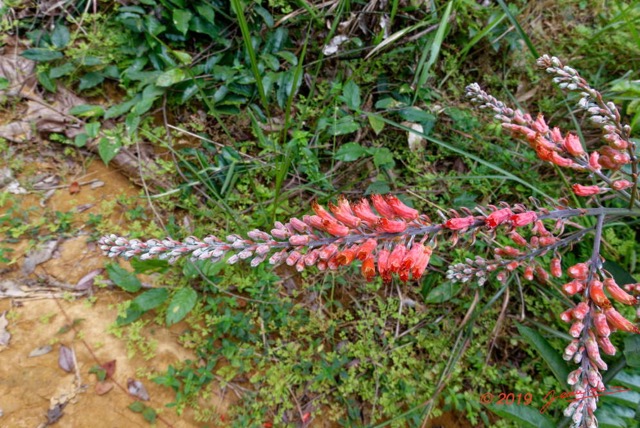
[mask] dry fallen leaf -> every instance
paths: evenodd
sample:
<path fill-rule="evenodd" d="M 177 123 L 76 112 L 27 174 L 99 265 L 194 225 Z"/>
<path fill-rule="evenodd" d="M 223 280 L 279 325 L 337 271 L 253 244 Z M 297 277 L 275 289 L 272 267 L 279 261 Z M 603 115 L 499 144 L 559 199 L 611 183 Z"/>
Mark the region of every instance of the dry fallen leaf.
<path fill-rule="evenodd" d="M 59 351 L 59 357 L 58 362 L 60 367 L 67 372 L 72 372 L 75 368 L 75 362 L 74 364 L 75 358 L 74 351 L 66 346 L 62 345 Z"/>
<path fill-rule="evenodd" d="M 127 381 L 127 387 L 128 391 L 131 395 L 140 399 L 144 401 L 148 401 L 150 399 L 149 395 L 144 386 L 140 381 L 130 378 Z"/>
<path fill-rule="evenodd" d="M 74 195 L 80 192 L 81 188 L 78 182 L 76 181 L 75 181 L 71 183 L 69 187 L 69 193 L 72 195 Z"/>
<path fill-rule="evenodd" d="M 95 391 L 97 395 L 103 395 L 107 393 L 112 389 L 113 389 L 114 385 L 112 382 L 106 381 L 101 381 L 103 382 L 98 382 L 95 387 Z"/>
<path fill-rule="evenodd" d="M 6 327 L 8 326 L 8 322 L 6 318 L 6 311 L 4 311 L 0 316 L 0 346 L 8 346 L 11 335 L 7 330 L 6 332 Z"/>
<path fill-rule="evenodd" d="M 99 269 L 95 269 L 91 271 L 81 278 L 78 282 L 75 287 L 76 290 L 86 290 L 91 288 L 94 284 L 95 277 L 103 273 L 104 269 L 100 268 Z"/>
<path fill-rule="evenodd" d="M 41 356 L 46 354 L 52 351 L 52 346 L 50 345 L 46 345 L 37 348 L 32 351 L 31 352 L 28 356 L 30 358 Z"/>
<path fill-rule="evenodd" d="M 30 252 L 26 258 L 22 267 L 22 270 L 25 275 L 29 275 L 35 270 L 36 266 L 47 261 L 51 258 L 53 253 L 57 247 L 60 241 L 58 240 L 53 240 L 47 242 L 40 248 L 34 251 Z"/>
<path fill-rule="evenodd" d="M 105 370 L 106 378 L 112 378 L 115 373 L 116 365 L 116 360 L 112 360 L 110 361 L 105 363 L 101 365 L 101 368 Z"/>

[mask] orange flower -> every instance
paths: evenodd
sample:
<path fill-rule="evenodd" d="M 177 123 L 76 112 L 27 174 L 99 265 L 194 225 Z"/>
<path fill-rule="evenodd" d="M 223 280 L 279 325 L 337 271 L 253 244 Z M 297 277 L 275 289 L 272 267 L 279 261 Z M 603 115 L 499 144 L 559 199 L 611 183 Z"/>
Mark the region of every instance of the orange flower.
<path fill-rule="evenodd" d="M 361 271 L 367 282 L 371 282 L 374 278 L 376 273 L 374 262 L 374 257 L 372 256 L 368 256 L 363 262 L 361 267 Z"/>
<path fill-rule="evenodd" d="M 397 233 L 402 232 L 407 228 L 407 223 L 403 220 L 394 221 L 396 220 L 389 220 L 386 218 L 381 218 L 376 225 L 377 229 L 382 232 L 393 233 Z"/>
<path fill-rule="evenodd" d="M 582 157 L 585 153 L 579 138 L 575 134 L 568 133 L 563 141 L 563 146 L 567 152 L 571 155 L 575 157 Z"/>
<path fill-rule="evenodd" d="M 497 210 L 492 213 L 486 217 L 485 222 L 486 225 L 491 228 L 495 228 L 501 224 L 509 220 L 509 218 L 513 215 L 512 211 L 508 208 Z"/>
<path fill-rule="evenodd" d="M 640 329 L 631 322 L 625 318 L 613 307 L 611 307 L 604 309 L 604 313 L 610 326 L 616 328 L 616 329 L 633 333 L 640 334 Z"/>
<path fill-rule="evenodd" d="M 537 214 L 532 211 L 512 215 L 510 219 L 514 227 L 520 227 L 525 226 L 534 222 L 537 220 Z"/>
<path fill-rule="evenodd" d="M 356 216 L 360 218 L 364 223 L 370 226 L 376 224 L 380 217 L 375 214 L 372 210 L 369 203 L 367 199 L 363 199 L 357 203 L 353 206 L 353 210 Z"/>
<path fill-rule="evenodd" d="M 355 228 L 359 226 L 362 220 L 354 215 L 349 203 L 344 196 L 340 196 L 338 200 L 338 204 L 337 206 L 330 203 L 328 204 L 329 208 L 338 220 L 348 227 Z"/>
<path fill-rule="evenodd" d="M 606 278 L 604 281 L 604 285 L 606 289 L 613 299 L 617 301 L 626 305 L 634 305 L 638 303 L 638 300 L 633 296 L 628 293 L 619 286 L 613 278 Z"/>
<path fill-rule="evenodd" d="M 376 240 L 372 238 L 370 238 L 365 241 L 359 248 L 356 255 L 357 258 L 362 261 L 366 259 L 378 245 Z"/>
<path fill-rule="evenodd" d="M 585 186 L 578 184 L 574 184 L 572 187 L 573 192 L 578 196 L 582 196 L 583 197 L 595 195 L 600 193 L 604 190 L 597 186 L 598 185 Z"/>
<path fill-rule="evenodd" d="M 592 300 L 596 305 L 602 308 L 608 308 L 612 306 L 609 300 L 605 295 L 603 289 L 603 283 L 598 280 L 592 280 L 589 284 L 589 293 Z"/>
<path fill-rule="evenodd" d="M 391 206 L 388 204 L 383 196 L 378 194 L 372 194 L 371 198 L 373 205 L 380 215 L 386 218 L 391 219 L 395 217 L 395 213 Z"/>
<path fill-rule="evenodd" d="M 407 252 L 405 244 L 397 244 L 391 253 L 388 262 L 389 266 L 389 270 L 396 273 L 400 270 L 402 262 Z"/>
<path fill-rule="evenodd" d="M 448 229 L 453 230 L 460 230 L 465 229 L 469 227 L 474 224 L 476 220 L 474 216 L 467 216 L 469 217 L 457 218 L 452 218 L 446 221 L 443 226 Z"/>

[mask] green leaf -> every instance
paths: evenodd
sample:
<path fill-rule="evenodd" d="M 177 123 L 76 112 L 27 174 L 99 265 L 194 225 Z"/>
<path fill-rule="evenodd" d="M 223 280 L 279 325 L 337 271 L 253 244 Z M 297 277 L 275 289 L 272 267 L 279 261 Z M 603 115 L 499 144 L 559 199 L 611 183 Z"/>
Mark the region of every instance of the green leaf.
<path fill-rule="evenodd" d="M 85 130 L 89 138 L 95 138 L 97 137 L 100 130 L 101 125 L 100 122 L 90 122 L 92 123 L 87 123 L 85 126 Z"/>
<path fill-rule="evenodd" d="M 538 410 L 529 406 L 513 404 L 511 405 L 499 405 L 490 404 L 485 405 L 489 410 L 501 417 L 515 422 L 517 427 L 536 428 L 552 428 L 557 425 L 547 416 L 543 414 Z"/>
<path fill-rule="evenodd" d="M 183 271 L 183 275 L 187 278 L 191 279 L 199 277 L 203 275 L 211 280 L 213 280 L 217 277 L 219 273 L 227 264 L 223 260 L 213 263 L 206 260 L 197 260 L 195 261 L 190 261 L 184 264 Z"/>
<path fill-rule="evenodd" d="M 360 89 L 358 85 L 353 81 L 351 80 L 343 86 L 342 98 L 345 103 L 350 110 L 355 111 L 359 109 L 361 101 Z"/>
<path fill-rule="evenodd" d="M 391 189 L 390 188 L 387 182 L 383 181 L 375 181 L 369 185 L 365 191 L 365 195 L 376 194 L 384 194 L 389 193 Z"/>
<path fill-rule="evenodd" d="M 70 40 L 70 33 L 68 29 L 65 25 L 61 23 L 57 23 L 51 35 L 51 41 L 56 48 L 61 49 L 67 46 Z"/>
<path fill-rule="evenodd" d="M 628 366 L 633 367 L 640 367 L 640 335 L 630 335 L 624 338 L 624 348 L 623 352 L 627 361 Z"/>
<path fill-rule="evenodd" d="M 95 105 L 82 104 L 73 107 L 69 110 L 69 114 L 79 117 L 96 118 L 101 116 L 104 114 L 104 110 L 101 106 Z"/>
<path fill-rule="evenodd" d="M 135 97 L 129 100 L 113 106 L 108 109 L 105 113 L 104 118 L 109 119 L 120 116 L 126 113 L 141 99 L 141 95 L 136 95 Z"/>
<path fill-rule="evenodd" d="M 197 299 L 197 292 L 188 286 L 177 291 L 172 298 L 167 309 L 166 318 L 166 322 L 168 326 L 172 325 L 180 321 L 192 310 L 196 303 Z"/>
<path fill-rule="evenodd" d="M 75 65 L 72 63 L 66 63 L 62 65 L 51 69 L 50 68 L 49 75 L 52 79 L 54 79 L 67 75 L 71 73 L 75 70 Z"/>
<path fill-rule="evenodd" d="M 20 55 L 24 58 L 38 62 L 46 62 L 51 61 L 62 58 L 64 56 L 61 52 L 48 49 L 44 48 L 33 48 L 23 51 Z"/>
<path fill-rule="evenodd" d="M 147 407 L 143 410 L 142 414 L 145 420 L 150 423 L 155 423 L 157 415 L 156 411 L 152 408 L 151 407 Z"/>
<path fill-rule="evenodd" d="M 268 10 L 257 4 L 254 4 L 254 11 L 263 18 L 263 19 L 265 23 L 268 28 L 272 28 L 274 25 L 274 20 L 272 16 L 268 11 Z"/>
<path fill-rule="evenodd" d="M 633 390 L 640 393 L 640 373 L 636 370 L 622 370 L 613 378 L 613 382 L 618 383 L 625 387 Z"/>
<path fill-rule="evenodd" d="M 370 114 L 372 115 L 368 115 L 368 119 L 369 123 L 376 135 L 379 135 L 380 133 L 383 129 L 385 125 L 384 121 L 378 116 L 376 115 Z"/>
<path fill-rule="evenodd" d="M 375 165 L 380 168 L 391 168 L 395 165 L 395 161 L 394 161 L 392 152 L 388 148 L 385 147 L 381 148 L 376 148 L 374 154 L 373 160 Z"/>
<path fill-rule="evenodd" d="M 104 381 L 106 378 L 106 370 L 100 366 L 98 365 L 92 367 L 89 371 L 90 374 L 96 374 L 97 377 L 99 381 Z"/>
<path fill-rule="evenodd" d="M 121 326 L 127 325 L 139 319 L 144 313 L 137 305 L 131 303 L 127 309 L 125 315 L 119 315 L 116 320 L 116 325 Z"/>
<path fill-rule="evenodd" d="M 168 87 L 185 80 L 186 76 L 184 71 L 179 68 L 175 68 L 167 71 L 161 74 L 156 80 L 155 84 L 160 87 Z"/>
<path fill-rule="evenodd" d="M 142 413 L 147 407 L 146 405 L 139 401 L 134 401 L 136 402 L 131 403 L 128 407 L 130 410 L 136 413 Z"/>
<path fill-rule="evenodd" d="M 534 330 L 520 324 L 516 323 L 519 332 L 523 337 L 527 343 L 534 347 L 543 358 L 561 384 L 565 383 L 569 374 L 569 370 L 564 360 L 559 352 L 555 350 L 541 334 Z"/>
<path fill-rule="evenodd" d="M 138 278 L 132 273 L 128 271 L 116 264 L 111 263 L 106 265 L 106 270 L 109 277 L 115 284 L 124 290 L 128 292 L 135 292 L 139 291 L 142 286 Z"/>
<path fill-rule="evenodd" d="M 39 82 L 47 91 L 52 92 L 56 92 L 57 87 L 53 80 L 51 80 L 50 76 L 45 72 L 38 72 L 37 76 Z"/>
<path fill-rule="evenodd" d="M 131 303 L 134 304 L 141 310 L 146 312 L 157 307 L 167 300 L 168 292 L 166 288 L 154 288 L 143 293 L 137 296 Z"/>
<path fill-rule="evenodd" d="M 92 88 L 102 83 L 105 77 L 102 73 L 98 72 L 89 72 L 80 78 L 80 82 L 78 86 L 78 90 L 83 90 Z"/>
<path fill-rule="evenodd" d="M 89 138 L 89 137 L 86 133 L 82 133 L 75 136 L 74 140 L 74 144 L 75 146 L 80 148 L 85 146 Z"/>
<path fill-rule="evenodd" d="M 349 134 L 355 132 L 360 129 L 360 125 L 350 116 L 345 116 L 332 123 L 327 131 L 329 135 L 333 136 L 344 135 Z"/>
<path fill-rule="evenodd" d="M 359 144 L 354 142 L 350 142 L 340 146 L 335 155 L 334 154 L 335 159 L 346 162 L 351 162 L 356 160 L 360 158 L 366 154 L 367 150 Z"/>
<path fill-rule="evenodd" d="M 3 90 L 8 88 L 9 86 L 9 81 L 8 79 L 4 77 L 0 77 L 0 90 Z"/>
<path fill-rule="evenodd" d="M 426 122 L 428 123 L 435 122 L 435 116 L 432 114 L 421 109 L 417 107 L 408 107 L 399 111 L 398 113 L 404 120 L 415 123 L 421 123 Z"/>
<path fill-rule="evenodd" d="M 606 260 L 603 265 L 604 269 L 611 273 L 617 284 L 621 286 L 629 284 L 636 283 L 636 281 L 628 271 L 617 263 L 613 261 Z"/>
<path fill-rule="evenodd" d="M 99 155 L 105 164 L 106 165 L 116 156 L 121 146 L 115 140 L 111 140 L 105 137 L 100 139 L 98 146 L 98 151 Z"/>
<path fill-rule="evenodd" d="M 191 55 L 185 52 L 181 51 L 176 51 L 174 50 L 170 52 L 175 56 L 179 63 L 183 65 L 187 65 L 191 64 L 192 60 L 192 59 Z"/>
<path fill-rule="evenodd" d="M 163 273 L 167 271 L 169 267 L 169 264 L 167 260 L 160 260 L 156 259 L 142 260 L 138 258 L 134 258 L 130 260 L 130 263 L 136 273 L 151 273 L 156 272 Z"/>
<path fill-rule="evenodd" d="M 191 12 L 187 10 L 179 9 L 175 9 L 173 12 L 173 23 L 178 31 L 180 31 L 185 36 L 189 28 L 189 22 L 193 16 Z"/>
<path fill-rule="evenodd" d="M 441 284 L 430 291 L 425 298 L 425 303 L 442 303 L 447 301 L 454 297 L 457 293 L 461 290 L 462 286 L 460 283 L 452 283 L 447 281 Z"/>

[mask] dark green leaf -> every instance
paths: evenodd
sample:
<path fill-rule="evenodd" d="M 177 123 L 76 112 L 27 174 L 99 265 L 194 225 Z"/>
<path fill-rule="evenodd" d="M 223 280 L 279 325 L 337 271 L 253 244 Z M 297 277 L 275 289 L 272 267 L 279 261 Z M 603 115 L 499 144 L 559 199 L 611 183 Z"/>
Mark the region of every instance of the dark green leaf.
<path fill-rule="evenodd" d="M 334 157 L 338 160 L 346 162 L 350 162 L 354 161 L 358 159 L 367 153 L 367 150 L 359 144 L 354 142 L 350 142 L 340 146 L 336 153 Z"/>
<path fill-rule="evenodd" d="M 172 325 L 182 320 L 194 307 L 197 301 L 197 292 L 188 286 L 177 291 L 172 297 L 167 309 L 166 318 L 166 322 L 168 326 Z"/>
<path fill-rule="evenodd" d="M 182 81 L 186 78 L 185 72 L 179 68 L 175 68 L 167 71 L 160 75 L 157 79 L 155 84 L 160 87 L 168 87 L 173 85 Z"/>
<path fill-rule="evenodd" d="M 106 112 L 104 116 L 105 119 L 109 119 L 120 116 L 126 113 L 141 99 L 141 95 L 136 95 L 135 97 L 129 100 L 113 106 L 109 108 Z"/>
<path fill-rule="evenodd" d="M 359 109 L 361 101 L 360 89 L 358 85 L 353 81 L 351 80 L 343 86 L 342 98 L 345 103 L 350 110 L 355 111 Z"/>
<path fill-rule="evenodd" d="M 100 65 L 103 63 L 101 58 L 94 56 L 90 55 L 84 56 L 86 57 L 81 58 L 81 61 L 82 65 L 89 67 Z"/>
<path fill-rule="evenodd" d="M 92 88 L 102 83 L 105 77 L 102 73 L 98 72 L 89 72 L 80 78 L 80 82 L 78 86 L 78 90 L 83 90 Z"/>
<path fill-rule="evenodd" d="M 390 189 L 389 184 L 383 181 L 375 181 L 368 186 L 365 192 L 365 195 L 376 194 L 385 194 L 390 192 Z"/>
<path fill-rule="evenodd" d="M 485 406 L 494 413 L 501 417 L 512 421 L 516 423 L 516 426 L 526 428 L 552 428 L 557 425 L 547 416 L 536 409 L 529 406 L 513 404 L 511 405 L 499 405 L 489 404 Z"/>
<path fill-rule="evenodd" d="M 179 62 L 180 64 L 187 65 L 191 64 L 192 60 L 192 56 L 187 53 L 182 51 L 175 51 L 175 50 L 171 52 L 176 58 Z"/>
<path fill-rule="evenodd" d="M 199 16 L 207 20 L 210 24 L 215 24 L 215 12 L 213 8 L 209 5 L 199 4 L 195 6 Z"/>
<path fill-rule="evenodd" d="M 254 11 L 263 18 L 264 21 L 267 27 L 271 28 L 274 24 L 274 20 L 270 13 L 264 8 L 263 7 L 258 5 L 259 4 L 254 4 Z"/>
<path fill-rule="evenodd" d="M 533 346 L 546 362 L 554 374 L 561 384 L 565 383 L 569 373 L 569 370 L 566 363 L 559 352 L 555 350 L 541 334 L 534 330 L 520 324 L 516 323 L 519 333 L 522 335 L 526 342 Z"/>
<path fill-rule="evenodd" d="M 287 51 L 281 51 L 276 53 L 276 55 L 281 57 L 282 58 L 290 64 L 294 66 L 297 66 L 298 62 L 298 58 L 296 57 L 294 53 Z"/>
<path fill-rule="evenodd" d="M 623 352 L 627 361 L 627 364 L 631 367 L 640 367 L 640 335 L 630 335 L 624 338 L 624 348 Z"/>
<path fill-rule="evenodd" d="M 86 133 L 82 133 L 75 136 L 74 141 L 74 145 L 77 147 L 84 147 L 88 141 L 89 137 Z"/>
<path fill-rule="evenodd" d="M 69 114 L 79 117 L 95 118 L 104 115 L 104 110 L 101 106 L 95 105 L 82 104 L 73 107 L 69 110 Z"/>
<path fill-rule="evenodd" d="M 118 316 L 115 323 L 119 326 L 127 325 L 139 319 L 144 313 L 138 306 L 132 303 L 126 310 L 126 314 Z"/>
<path fill-rule="evenodd" d="M 415 107 L 408 107 L 403 109 L 398 112 L 399 114 L 404 120 L 415 123 L 430 122 L 435 122 L 435 117 L 434 115 L 419 108 Z"/>
<path fill-rule="evenodd" d="M 139 401 L 134 401 L 136 402 L 131 403 L 128 407 L 130 410 L 136 413 L 142 413 L 147 407 L 146 405 Z"/>
<path fill-rule="evenodd" d="M 127 115 L 125 121 L 125 127 L 128 135 L 131 137 L 135 135 L 141 119 L 139 115 L 132 112 Z"/>
<path fill-rule="evenodd" d="M 46 72 L 43 71 L 38 73 L 37 75 L 39 83 L 48 91 L 51 92 L 56 92 L 57 87 L 55 83 Z"/>
<path fill-rule="evenodd" d="M 609 272 L 613 277 L 616 281 L 618 285 L 622 286 L 628 284 L 636 283 L 636 281 L 626 269 L 614 261 L 606 260 L 603 265 L 603 268 Z"/>
<path fill-rule="evenodd" d="M 65 25 L 61 23 L 57 23 L 51 35 L 51 41 L 56 48 L 61 49 L 67 46 L 70 40 L 70 33 L 68 29 Z"/>
<path fill-rule="evenodd" d="M 155 423 L 157 417 L 157 413 L 154 409 L 150 407 L 146 407 L 143 411 L 142 414 L 145 420 L 150 423 Z"/>
<path fill-rule="evenodd" d="M 128 292 L 136 292 L 140 290 L 141 284 L 138 278 L 132 273 L 128 271 L 116 264 L 111 263 L 106 265 L 106 270 L 109 277 L 115 284 L 124 290 Z"/>
<path fill-rule="evenodd" d="M 91 373 L 96 374 L 96 375 L 99 381 L 104 381 L 106 378 L 106 374 L 107 374 L 105 369 L 98 365 L 92 367 L 89 371 L 90 375 Z"/>
<path fill-rule="evenodd" d="M 213 263 L 209 261 L 205 260 L 197 260 L 195 261 L 191 261 L 184 264 L 183 273 L 184 276 L 191 279 L 198 277 L 202 275 L 210 279 L 214 279 L 218 274 L 226 265 L 225 261 L 221 261 Z"/>
<path fill-rule="evenodd" d="M 175 9 L 173 12 L 173 23 L 178 31 L 180 31 L 185 36 L 189 28 L 189 22 L 193 16 L 191 12 L 187 10 L 179 9 Z"/>
<path fill-rule="evenodd" d="M 136 305 L 143 311 L 148 311 L 157 307 L 163 303 L 167 299 L 168 295 L 167 289 L 163 288 L 156 288 L 144 292 L 133 299 L 132 304 Z"/>
<path fill-rule="evenodd" d="M 49 72 L 49 76 L 53 79 L 59 78 L 60 77 L 65 76 L 71 73 L 75 70 L 75 65 L 71 63 L 67 63 L 60 66 L 52 68 Z"/>
<path fill-rule="evenodd" d="M 51 61 L 62 58 L 64 56 L 61 52 L 48 49 L 44 48 L 31 48 L 33 49 L 28 49 L 22 52 L 20 55 L 27 59 L 39 62 L 44 62 Z"/>
<path fill-rule="evenodd" d="M 392 168 L 395 164 L 392 152 L 385 147 L 375 149 L 374 155 L 373 160 L 374 158 L 374 163 L 377 167 L 382 168 Z"/>
<path fill-rule="evenodd" d="M 112 140 L 105 137 L 100 139 L 98 145 L 98 149 L 99 155 L 105 164 L 106 165 L 116 156 L 121 146 L 117 142 L 116 140 Z"/>
<path fill-rule="evenodd" d="M 425 299 L 425 303 L 442 303 L 447 301 L 454 297 L 460 290 L 462 288 L 460 283 L 444 282 L 429 292 Z"/>

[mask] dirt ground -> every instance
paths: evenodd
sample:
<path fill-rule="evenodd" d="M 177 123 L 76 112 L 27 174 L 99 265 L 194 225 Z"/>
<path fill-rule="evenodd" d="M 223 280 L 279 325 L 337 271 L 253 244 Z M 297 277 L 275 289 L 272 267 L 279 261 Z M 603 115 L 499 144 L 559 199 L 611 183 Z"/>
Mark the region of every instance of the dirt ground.
<path fill-rule="evenodd" d="M 46 202 L 47 209 L 66 212 L 81 206 L 91 206 L 84 212 L 73 216 L 72 237 L 61 239 L 49 260 L 37 265 L 31 274 L 23 271 L 29 245 L 27 240 L 9 244 L 15 251 L 11 254 L 12 263 L 0 267 L 0 290 L 4 289 L 6 298 L 0 298 L 0 314 L 6 311 L 7 331 L 11 336 L 7 346 L 0 346 L 0 427 L 46 427 L 48 411 L 60 403 L 67 403 L 56 426 L 67 427 L 150 427 L 141 414 L 126 408 L 137 399 L 127 393 L 127 379 L 140 379 L 151 399 L 144 403 L 159 412 L 158 426 L 190 427 L 211 426 L 196 423 L 192 412 L 188 410 L 178 418 L 174 409 L 166 409 L 164 405 L 173 401 L 173 391 L 144 378 L 140 372 L 162 372 L 170 365 L 195 356 L 176 340 L 186 326 L 180 322 L 170 328 L 146 327 L 144 334 L 158 343 L 153 359 L 145 360 L 140 354 L 128 359 L 126 341 L 108 332 L 117 317 L 116 303 L 130 299 L 131 295 L 118 290 L 93 287 L 92 294 L 96 302 L 91 303 L 87 296 L 68 297 L 76 292 L 73 288 L 87 273 L 103 267 L 107 260 L 93 244 L 88 242 L 88 234 L 81 229 L 89 213 L 99 214 L 100 202 L 124 195 L 136 195 L 140 190 L 116 171 L 106 168 L 99 159 L 91 162 L 81 176 L 61 178 L 62 184 L 72 181 L 85 182 L 97 179 L 105 184 L 100 187 L 82 186 L 79 193 L 72 195 L 67 187 L 58 188 Z M 97 377 L 89 372 L 90 368 L 116 359 L 112 390 L 101 396 L 96 391 Z M 62 344 L 75 352 L 77 372 L 66 373 L 59 365 L 58 358 Z M 210 405 L 224 415 L 232 397 L 214 393 Z M 41 192 L 18 196 L 23 210 L 39 205 Z M 52 350 L 44 355 L 29 357 L 31 351 L 49 345 Z M 73 328 L 63 334 L 58 332 L 74 320 L 78 320 Z M 61 284 L 73 287 L 68 290 L 59 288 Z M 64 294 L 67 298 L 51 298 Z M 18 297 L 9 298 L 6 294 Z"/>

